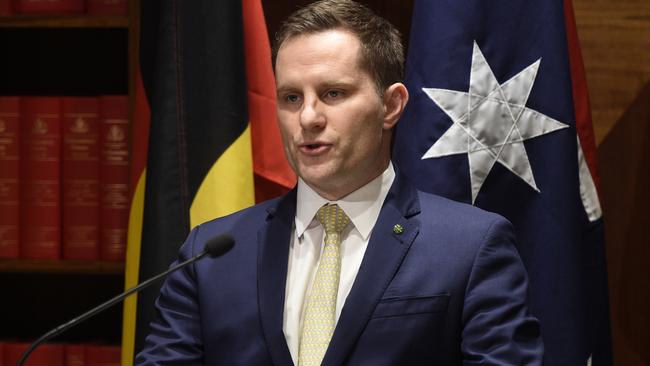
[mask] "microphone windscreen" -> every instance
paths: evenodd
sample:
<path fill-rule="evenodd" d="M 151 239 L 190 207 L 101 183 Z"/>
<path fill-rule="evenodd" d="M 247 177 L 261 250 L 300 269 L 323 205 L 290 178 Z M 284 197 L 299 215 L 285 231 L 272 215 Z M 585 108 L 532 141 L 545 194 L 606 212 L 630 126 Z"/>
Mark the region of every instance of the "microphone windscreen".
<path fill-rule="evenodd" d="M 233 248 L 235 242 L 231 235 L 223 234 L 212 238 L 207 242 L 205 246 L 205 250 L 210 257 L 214 258 L 220 256 L 224 254 Z"/>

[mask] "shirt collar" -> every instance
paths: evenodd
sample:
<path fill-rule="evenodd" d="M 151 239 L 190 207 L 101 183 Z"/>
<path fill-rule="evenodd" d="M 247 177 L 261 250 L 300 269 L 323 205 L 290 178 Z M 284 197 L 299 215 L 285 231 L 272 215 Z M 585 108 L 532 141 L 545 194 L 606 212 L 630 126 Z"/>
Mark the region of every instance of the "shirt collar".
<path fill-rule="evenodd" d="M 392 163 L 389 163 L 387 169 L 380 175 L 365 185 L 355 191 L 340 199 L 335 201 L 330 201 L 322 197 L 306 184 L 302 179 L 298 178 L 297 193 L 297 204 L 295 222 L 296 236 L 301 237 L 312 221 L 319 208 L 328 203 L 333 204 L 338 204 L 348 216 L 363 238 L 363 240 L 367 240 L 378 218 L 381 208 L 395 177 L 395 172 Z"/>

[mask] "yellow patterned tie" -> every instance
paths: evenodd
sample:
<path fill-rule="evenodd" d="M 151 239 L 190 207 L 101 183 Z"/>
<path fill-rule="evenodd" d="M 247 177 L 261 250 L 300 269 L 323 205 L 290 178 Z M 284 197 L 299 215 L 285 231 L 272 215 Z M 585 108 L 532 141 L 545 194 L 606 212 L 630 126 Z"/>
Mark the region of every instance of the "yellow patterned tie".
<path fill-rule="evenodd" d="M 320 261 L 305 310 L 299 351 L 298 366 L 315 366 L 320 365 L 327 349 L 335 328 L 335 315 L 341 263 L 340 252 L 341 234 L 350 220 L 344 212 L 338 205 L 325 205 L 318 210 L 316 217 L 325 230 L 324 246 Z"/>

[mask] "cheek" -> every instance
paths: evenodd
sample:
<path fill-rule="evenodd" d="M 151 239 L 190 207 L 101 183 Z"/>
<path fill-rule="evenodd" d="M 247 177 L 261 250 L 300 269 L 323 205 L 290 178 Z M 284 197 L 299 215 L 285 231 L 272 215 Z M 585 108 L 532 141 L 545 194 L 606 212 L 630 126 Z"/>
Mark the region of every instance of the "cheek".
<path fill-rule="evenodd" d="M 278 124 L 282 139 L 285 144 L 289 141 L 292 141 L 291 136 L 292 136 L 290 119 L 286 115 L 278 113 L 277 117 L 278 121 Z"/>
<path fill-rule="evenodd" d="M 345 140 L 347 146 L 343 149 L 342 154 L 346 156 L 345 160 L 347 160 L 348 164 L 357 165 L 362 165 L 366 162 L 371 160 L 379 154 L 379 150 L 381 138 L 381 128 L 376 127 L 376 120 L 373 125 L 372 121 L 365 121 L 364 125 L 356 126 L 356 128 L 347 130 Z"/>
<path fill-rule="evenodd" d="M 379 144 L 383 133 L 383 124 L 381 118 L 380 120 L 375 113 L 362 115 L 366 118 L 361 118 L 358 124 L 351 133 L 360 145 L 361 144 L 371 147 Z"/>

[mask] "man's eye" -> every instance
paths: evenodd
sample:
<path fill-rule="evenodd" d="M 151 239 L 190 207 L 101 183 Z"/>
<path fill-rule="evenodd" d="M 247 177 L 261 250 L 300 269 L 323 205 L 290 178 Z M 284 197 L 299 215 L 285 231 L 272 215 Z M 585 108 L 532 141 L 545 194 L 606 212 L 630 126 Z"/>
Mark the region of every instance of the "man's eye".
<path fill-rule="evenodd" d="M 326 93 L 326 95 L 327 97 L 332 98 L 337 98 L 341 96 L 342 94 L 343 93 L 337 90 L 331 90 Z"/>
<path fill-rule="evenodd" d="M 287 95 L 285 98 L 286 101 L 290 103 L 295 103 L 299 102 L 299 97 L 298 95 L 290 94 L 292 95 Z"/>

